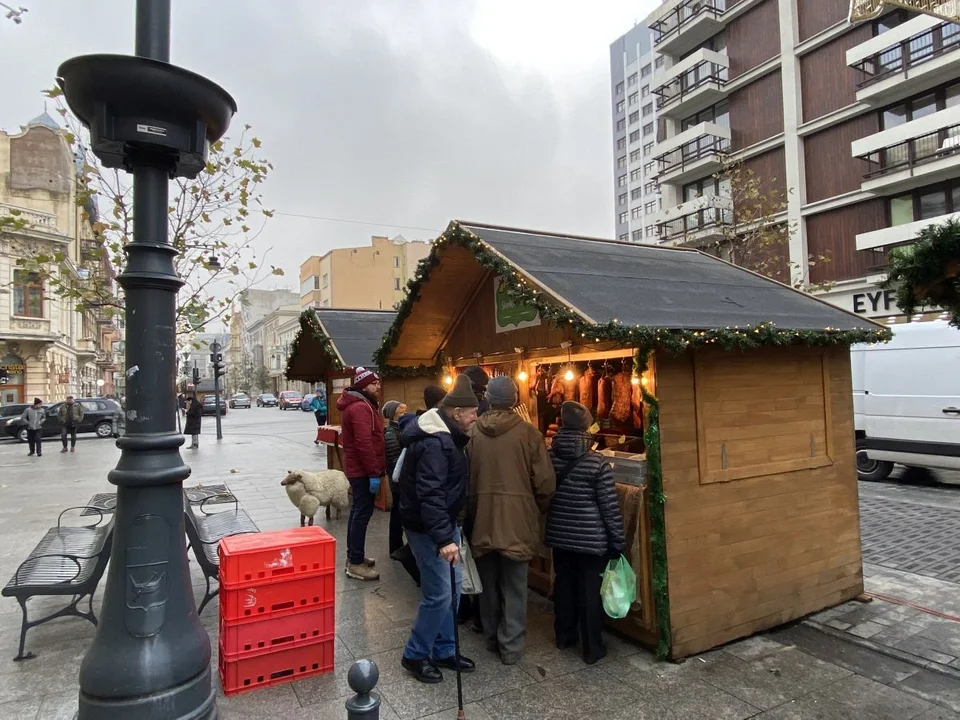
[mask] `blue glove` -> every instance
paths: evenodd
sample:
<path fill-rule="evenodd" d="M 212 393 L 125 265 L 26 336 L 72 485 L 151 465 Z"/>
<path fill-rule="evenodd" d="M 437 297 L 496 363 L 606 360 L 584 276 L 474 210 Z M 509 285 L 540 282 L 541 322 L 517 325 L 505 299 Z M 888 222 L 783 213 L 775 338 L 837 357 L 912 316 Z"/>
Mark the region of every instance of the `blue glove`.
<path fill-rule="evenodd" d="M 381 480 L 379 477 L 369 477 L 369 485 L 371 494 L 377 494 L 380 488 Z"/>

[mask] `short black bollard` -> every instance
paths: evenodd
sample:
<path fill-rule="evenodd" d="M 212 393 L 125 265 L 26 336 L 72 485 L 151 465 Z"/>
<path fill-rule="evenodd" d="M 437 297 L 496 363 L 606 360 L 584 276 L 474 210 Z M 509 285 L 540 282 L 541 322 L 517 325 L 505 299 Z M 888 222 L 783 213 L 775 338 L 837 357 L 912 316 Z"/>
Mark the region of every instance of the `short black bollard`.
<path fill-rule="evenodd" d="M 348 672 L 348 686 L 357 694 L 353 697 L 347 699 L 345 706 L 347 713 L 347 720 L 379 720 L 381 700 L 380 696 L 373 691 L 379 679 L 379 671 L 375 663 L 369 660 L 361 659 L 354 663 Z"/>

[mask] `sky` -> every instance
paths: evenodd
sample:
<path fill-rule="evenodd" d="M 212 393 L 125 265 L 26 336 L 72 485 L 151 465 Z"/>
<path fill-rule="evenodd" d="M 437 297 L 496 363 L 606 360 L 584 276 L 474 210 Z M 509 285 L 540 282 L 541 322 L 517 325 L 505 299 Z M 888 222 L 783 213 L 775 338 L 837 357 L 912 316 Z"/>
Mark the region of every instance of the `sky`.
<path fill-rule="evenodd" d="M 560 0 L 173 0 L 171 61 L 213 79 L 235 96 L 239 109 L 232 126 L 252 125 L 275 169 L 264 187 L 265 204 L 277 212 L 256 241 L 260 251 L 271 247 L 270 260 L 287 274 L 260 287 L 297 287 L 300 262 L 337 247 L 366 244 L 373 234 L 431 240 L 454 218 L 612 238 L 614 230 L 609 55 L 609 44 L 648 14 L 659 0 L 602 0 L 593 4 Z M 0 19 L 0 127 L 11 132 L 44 110 L 40 89 L 51 87 L 58 63 L 74 55 L 105 52 L 132 53 L 134 0 L 10 0 L 29 9 L 20 25 Z M 355 223 L 326 222 L 297 215 L 360 221 Z"/>

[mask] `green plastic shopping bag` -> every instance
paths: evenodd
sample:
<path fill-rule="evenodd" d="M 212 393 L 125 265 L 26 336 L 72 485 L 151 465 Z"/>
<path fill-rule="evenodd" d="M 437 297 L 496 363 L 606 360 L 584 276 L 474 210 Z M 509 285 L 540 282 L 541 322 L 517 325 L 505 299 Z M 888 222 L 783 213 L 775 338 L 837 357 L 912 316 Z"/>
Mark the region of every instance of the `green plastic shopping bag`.
<path fill-rule="evenodd" d="M 610 561 L 604 573 L 601 588 L 601 597 L 604 610 L 609 617 L 619 619 L 626 617 L 632 604 L 636 599 L 636 576 L 625 556 L 621 555 L 619 559 Z"/>

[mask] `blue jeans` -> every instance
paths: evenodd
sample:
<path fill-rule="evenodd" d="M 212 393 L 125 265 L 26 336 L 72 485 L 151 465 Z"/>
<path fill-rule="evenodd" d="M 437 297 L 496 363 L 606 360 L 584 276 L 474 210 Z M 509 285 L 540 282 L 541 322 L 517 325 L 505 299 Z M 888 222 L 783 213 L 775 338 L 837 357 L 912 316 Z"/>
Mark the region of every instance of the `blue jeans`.
<path fill-rule="evenodd" d="M 352 565 L 361 565 L 365 559 L 365 543 L 367 528 L 373 513 L 375 496 L 370 491 L 370 485 L 369 478 L 349 478 L 353 496 L 348 522 L 347 535 L 347 554 L 348 562 Z"/>
<path fill-rule="evenodd" d="M 455 655 L 454 625 L 455 619 L 452 604 L 450 565 L 438 555 L 438 548 L 429 535 L 407 530 L 407 541 L 417 561 L 421 579 L 421 599 L 410 637 L 402 655 L 411 660 L 421 660 L 429 658 L 449 658 Z M 461 564 L 456 566 L 456 596 L 459 603 L 462 580 Z M 460 533 L 457 529 L 454 542 L 460 543 Z"/>

